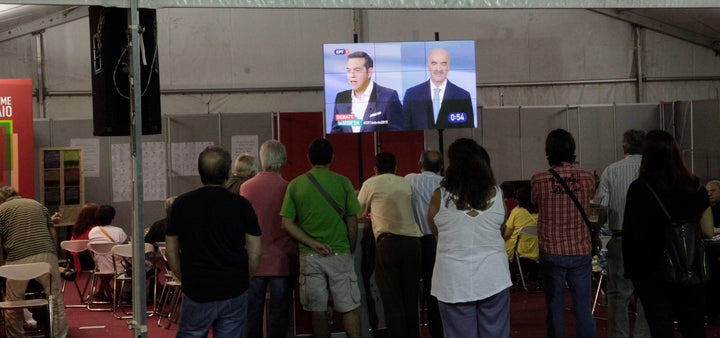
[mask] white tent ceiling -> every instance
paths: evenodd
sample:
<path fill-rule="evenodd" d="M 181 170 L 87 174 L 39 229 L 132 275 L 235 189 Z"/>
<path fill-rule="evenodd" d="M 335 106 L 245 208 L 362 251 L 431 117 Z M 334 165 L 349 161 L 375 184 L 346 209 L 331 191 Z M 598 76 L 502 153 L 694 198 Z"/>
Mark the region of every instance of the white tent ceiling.
<path fill-rule="evenodd" d="M 720 52 L 720 2 L 713 0 L 623 0 L 492 0 L 301 0 L 137 0 L 140 7 L 154 8 L 185 7 L 189 8 L 212 7 L 258 8 L 355 9 L 516 9 L 520 8 L 543 9 L 586 8 L 650 29 L 701 45 Z M 129 7 L 130 1 L 126 0 L 0 0 L 5 4 L 20 4 L 22 5 L 0 13 L 0 41 L 11 39 L 86 16 L 87 12 L 85 6 L 94 5 L 121 7 Z"/>

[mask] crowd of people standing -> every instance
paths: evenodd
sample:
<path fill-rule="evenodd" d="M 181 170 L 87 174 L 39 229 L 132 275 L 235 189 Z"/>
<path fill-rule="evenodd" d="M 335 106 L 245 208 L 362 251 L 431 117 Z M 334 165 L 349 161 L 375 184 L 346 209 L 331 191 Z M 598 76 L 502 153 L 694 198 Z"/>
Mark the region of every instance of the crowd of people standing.
<path fill-rule="evenodd" d="M 380 292 L 388 337 L 419 337 L 418 298 L 426 302 L 431 337 L 510 337 L 511 250 L 524 250 L 524 255 L 538 262 L 546 304 L 547 337 L 566 337 L 565 304 L 566 289 L 571 294 L 576 337 L 595 337 L 595 323 L 591 309 L 593 227 L 585 220 L 592 201 L 606 208 L 612 237 L 607 246 L 609 333 L 615 337 L 674 337 L 674 320 L 684 337 L 704 337 L 705 284 L 679 286 L 662 280 L 663 227 L 668 221 L 662 207 L 674 218 L 695 218 L 704 238 L 714 236 L 712 203 L 715 186 L 708 182 L 708 190 L 686 167 L 674 138 L 668 132 L 629 130 L 623 135 L 624 158 L 605 168 L 598 183 L 593 172 L 575 166 L 575 141 L 568 131 L 559 128 L 548 133 L 544 149 L 550 168 L 533 174 L 529 187 L 518 190 L 519 206 L 508 211 L 502 191 L 495 178 L 487 151 L 473 139 L 459 138 L 449 146 L 446 171 L 442 152 L 423 150 L 419 160 L 420 172 L 398 177 L 396 157 L 384 151 L 375 156 L 375 175 L 365 181 L 357 194 L 348 178 L 329 169 L 334 155 L 332 144 L 326 139 L 313 140 L 306 153 L 312 169 L 288 182 L 280 175 L 288 156 L 281 142 L 270 140 L 261 145 L 259 167 L 252 156 L 244 153 L 233 162 L 227 150 L 216 146 L 206 148 L 198 157 L 198 170 L 203 186 L 167 201 L 167 218 L 155 223 L 149 233 L 166 241 L 168 266 L 182 283 L 183 300 L 177 337 L 218 336 L 286 337 L 293 289 L 299 279 L 299 298 L 304 310 L 311 312 L 313 335 L 329 338 L 327 311 L 330 298 L 334 311 L 341 313 L 347 337 L 360 337 L 360 293 L 353 261 L 357 241 L 359 220 L 368 220 L 375 240 L 375 281 Z M 7 264 L 42 261 L 57 265 L 52 219 L 47 209 L 33 200 L 21 198 L 10 186 L 0 188 L 0 228 Z M 115 211 L 111 205 L 86 204 L 78 216 L 71 238 L 126 243 L 127 235 L 113 223 Z M 51 285 L 42 285 L 58 299 L 54 313 L 54 336 L 63 337 L 68 333 L 57 277 Z M 515 243 L 520 227 L 537 225 L 538 243 Z M 7 315 L 9 336 L 21 331 L 22 319 L 18 311 Z M 8 282 L 8 299 L 21 297 L 26 285 Z M 637 299 L 635 328 L 629 327 L 628 304 Z M 112 269 L 112 261 L 95 260 L 96 269 Z M 75 255 L 73 263 L 77 270 L 86 268 L 82 258 Z M 262 327 L 268 289 L 269 298 L 266 328 Z M 31 241 L 19 234 L 35 233 Z"/>

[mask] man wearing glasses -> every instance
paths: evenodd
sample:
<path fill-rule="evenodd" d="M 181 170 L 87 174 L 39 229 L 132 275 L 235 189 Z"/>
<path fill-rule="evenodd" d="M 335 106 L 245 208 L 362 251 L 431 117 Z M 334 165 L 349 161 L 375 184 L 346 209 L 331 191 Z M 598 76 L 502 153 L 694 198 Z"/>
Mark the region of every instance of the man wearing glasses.
<path fill-rule="evenodd" d="M 370 132 L 392 130 L 401 130 L 395 120 L 399 119 L 402 112 L 402 106 L 396 90 L 380 86 L 371 79 L 374 71 L 372 58 L 366 52 L 358 51 L 348 55 L 348 61 L 346 70 L 348 82 L 351 89 L 338 93 L 336 97 L 331 133 L 347 133 Z"/>

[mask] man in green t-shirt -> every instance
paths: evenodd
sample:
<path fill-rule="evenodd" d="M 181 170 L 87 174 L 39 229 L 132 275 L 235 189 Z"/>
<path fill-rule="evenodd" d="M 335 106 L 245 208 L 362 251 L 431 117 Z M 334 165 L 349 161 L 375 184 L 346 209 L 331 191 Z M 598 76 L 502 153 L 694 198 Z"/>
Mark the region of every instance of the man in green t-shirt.
<path fill-rule="evenodd" d="M 356 215 L 361 209 L 351 181 L 346 177 L 328 170 L 334 154 L 329 140 L 319 139 L 312 142 L 308 150 L 308 158 L 313 168 L 309 172 L 294 179 L 289 183 L 281 210 L 283 228 L 299 242 L 300 256 L 300 299 L 304 309 L 312 312 L 312 323 L 314 335 L 319 338 L 330 337 L 327 319 L 328 290 L 332 291 L 334 310 L 343 313 L 343 322 L 348 338 L 360 338 L 360 321 L 358 309 L 360 305 L 360 296 L 352 255 L 355 249 L 357 234 L 357 220 Z M 332 200 L 341 211 L 331 205 Z"/>

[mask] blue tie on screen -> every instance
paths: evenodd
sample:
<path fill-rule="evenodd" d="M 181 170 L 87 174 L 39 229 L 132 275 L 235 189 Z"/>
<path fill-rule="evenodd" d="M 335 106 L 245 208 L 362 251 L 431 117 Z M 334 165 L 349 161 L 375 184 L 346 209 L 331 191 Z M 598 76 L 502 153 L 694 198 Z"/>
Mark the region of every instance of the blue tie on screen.
<path fill-rule="evenodd" d="M 433 106 L 434 120 L 437 123 L 440 107 L 440 98 L 439 94 L 441 89 L 439 88 L 434 88 L 433 102 Z"/>

